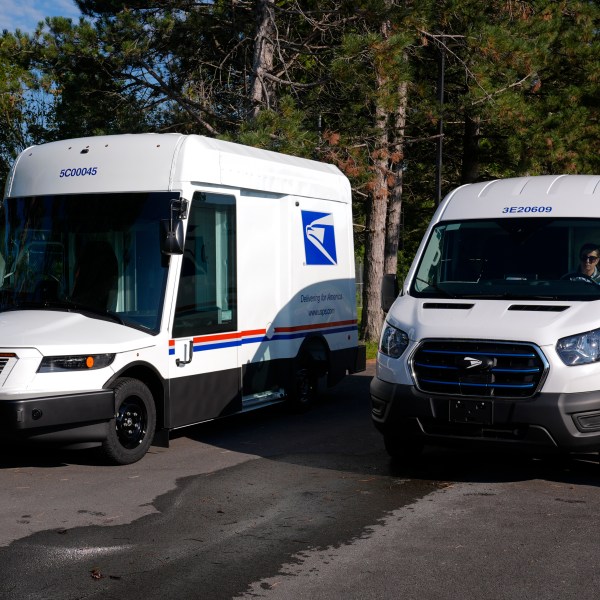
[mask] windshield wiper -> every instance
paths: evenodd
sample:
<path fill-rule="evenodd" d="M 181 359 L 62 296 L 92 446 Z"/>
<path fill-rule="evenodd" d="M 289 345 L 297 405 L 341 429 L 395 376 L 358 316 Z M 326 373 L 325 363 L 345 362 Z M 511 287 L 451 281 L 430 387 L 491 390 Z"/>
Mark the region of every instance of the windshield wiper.
<path fill-rule="evenodd" d="M 118 314 L 111 311 L 79 304 L 66 299 L 64 300 L 48 300 L 32 301 L 28 300 L 14 301 L 14 303 L 4 309 L 5 311 L 26 310 L 56 310 L 70 312 L 75 312 L 83 314 L 89 314 L 97 317 L 116 322 L 122 325 L 128 325 Z"/>
<path fill-rule="evenodd" d="M 463 295 L 465 298 L 476 299 L 488 299 L 511 300 L 558 300 L 562 299 L 558 295 L 544 294 L 520 294 L 512 292 L 500 292 L 498 293 L 471 293 Z"/>
<path fill-rule="evenodd" d="M 88 313 L 96 317 L 102 318 L 106 320 L 111 320 L 118 323 L 122 325 L 126 325 L 125 321 L 116 313 L 112 311 L 97 308 L 84 305 L 79 305 L 74 303 L 69 310 L 74 312 L 78 312 L 82 314 L 86 314 Z"/>
<path fill-rule="evenodd" d="M 439 284 L 433 281 L 428 281 L 417 276 L 416 275 L 415 279 L 420 282 L 425 284 L 429 287 L 437 291 L 441 295 L 447 298 L 456 298 L 459 296 L 454 295 L 440 287 Z M 419 293 L 424 293 L 424 290 L 420 290 Z"/>

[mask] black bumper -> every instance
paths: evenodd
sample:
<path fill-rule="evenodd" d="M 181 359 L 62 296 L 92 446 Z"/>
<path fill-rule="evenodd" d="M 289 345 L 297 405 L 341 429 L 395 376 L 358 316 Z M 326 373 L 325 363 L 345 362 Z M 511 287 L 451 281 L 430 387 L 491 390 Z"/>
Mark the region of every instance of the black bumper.
<path fill-rule="evenodd" d="M 20 439 L 37 438 L 62 439 L 86 441 L 92 439 L 101 441 L 105 437 L 106 427 L 103 425 L 115 416 L 114 392 L 111 388 L 98 391 L 65 395 L 9 400 L 0 400 L 0 435 L 5 438 L 16 438 Z M 95 427 L 96 423 L 103 426 Z"/>
<path fill-rule="evenodd" d="M 371 412 L 374 425 L 384 434 L 417 440 L 430 445 L 471 444 L 510 446 L 578 452 L 600 451 L 600 392 L 592 392 L 569 394 L 539 394 L 530 399 L 522 400 L 437 396 L 419 392 L 415 387 L 388 383 L 375 378 L 371 381 Z"/>

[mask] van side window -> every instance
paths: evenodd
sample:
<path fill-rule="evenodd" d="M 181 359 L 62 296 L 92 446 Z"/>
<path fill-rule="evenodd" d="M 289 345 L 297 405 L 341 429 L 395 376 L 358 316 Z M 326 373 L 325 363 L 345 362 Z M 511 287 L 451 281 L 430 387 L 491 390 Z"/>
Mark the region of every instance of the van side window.
<path fill-rule="evenodd" d="M 180 337 L 235 330 L 237 326 L 236 244 L 236 215 L 235 196 L 195 192 L 188 217 L 188 224 L 181 269 L 173 328 L 173 337 Z"/>

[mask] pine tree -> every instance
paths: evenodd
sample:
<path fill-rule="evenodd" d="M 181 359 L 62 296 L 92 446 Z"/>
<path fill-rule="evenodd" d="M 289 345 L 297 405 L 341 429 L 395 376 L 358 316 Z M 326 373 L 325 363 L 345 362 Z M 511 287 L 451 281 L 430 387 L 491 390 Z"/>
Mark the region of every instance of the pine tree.
<path fill-rule="evenodd" d="M 586 0 L 489 0 L 403 0 L 238 0 L 76 0 L 87 20 L 76 23 L 54 18 L 32 36 L 4 34 L 0 48 L 0 64 L 6 75 L 2 84 L 4 158 L 24 143 L 74 135 L 152 130 L 202 133 L 335 163 L 350 177 L 353 191 L 357 247 L 366 262 L 362 332 L 367 339 L 377 339 L 383 318 L 379 293 L 383 273 L 405 273 L 437 201 L 436 156 L 442 142 L 441 188 L 444 193 L 460 183 L 511 175 L 567 172 L 600 173 L 598 117 L 599 93 L 598 2 Z M 444 86 L 439 81 L 441 58 L 445 68 Z"/>

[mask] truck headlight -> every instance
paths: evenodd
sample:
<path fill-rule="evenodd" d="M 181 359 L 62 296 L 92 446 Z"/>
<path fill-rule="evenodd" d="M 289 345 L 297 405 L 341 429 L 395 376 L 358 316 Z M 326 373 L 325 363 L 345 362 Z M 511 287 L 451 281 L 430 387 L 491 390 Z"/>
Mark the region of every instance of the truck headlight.
<path fill-rule="evenodd" d="M 599 329 L 563 338 L 558 341 L 556 347 L 557 353 L 566 366 L 571 366 L 594 363 L 600 360 L 600 329 Z"/>
<path fill-rule="evenodd" d="M 115 354 L 99 354 L 95 355 L 52 356 L 43 358 L 37 372 L 41 373 L 58 372 L 99 369 L 108 366 L 114 361 Z"/>
<path fill-rule="evenodd" d="M 386 322 L 380 339 L 379 352 L 392 358 L 399 358 L 403 353 L 407 347 L 409 342 L 408 336 L 405 332 L 390 325 Z"/>

